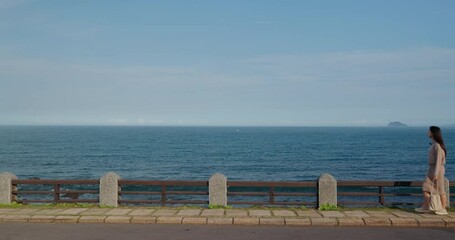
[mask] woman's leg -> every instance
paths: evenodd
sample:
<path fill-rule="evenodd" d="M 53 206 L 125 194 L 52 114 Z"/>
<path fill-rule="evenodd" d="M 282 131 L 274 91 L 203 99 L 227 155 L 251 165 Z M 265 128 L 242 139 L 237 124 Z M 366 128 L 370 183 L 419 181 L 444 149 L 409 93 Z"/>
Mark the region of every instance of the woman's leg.
<path fill-rule="evenodd" d="M 429 209 L 430 198 L 430 194 L 427 192 L 423 192 L 423 196 L 424 200 L 423 203 L 422 208 L 427 209 Z"/>
<path fill-rule="evenodd" d="M 447 208 L 447 198 L 445 193 L 441 194 L 440 195 L 441 201 L 443 209 Z"/>

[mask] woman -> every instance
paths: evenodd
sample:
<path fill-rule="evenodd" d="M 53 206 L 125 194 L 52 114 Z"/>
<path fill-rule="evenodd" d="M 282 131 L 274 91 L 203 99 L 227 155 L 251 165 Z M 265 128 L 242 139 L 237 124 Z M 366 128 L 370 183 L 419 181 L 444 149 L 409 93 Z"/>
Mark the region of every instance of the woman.
<path fill-rule="evenodd" d="M 442 205 L 442 209 L 435 211 L 435 214 L 440 215 L 446 215 L 447 213 L 446 206 L 447 208 L 447 201 L 445 189 L 444 184 L 445 179 L 444 174 L 445 174 L 446 152 L 446 148 L 442 137 L 442 133 L 440 128 L 435 126 L 431 126 L 428 132 L 428 137 L 432 139 L 431 145 L 429 149 L 429 154 L 428 158 L 429 168 L 427 172 L 425 180 L 422 187 L 423 189 L 424 201 L 422 207 L 415 209 L 417 212 L 424 213 L 429 212 L 430 194 L 432 192 L 438 192 L 440 196 Z"/>

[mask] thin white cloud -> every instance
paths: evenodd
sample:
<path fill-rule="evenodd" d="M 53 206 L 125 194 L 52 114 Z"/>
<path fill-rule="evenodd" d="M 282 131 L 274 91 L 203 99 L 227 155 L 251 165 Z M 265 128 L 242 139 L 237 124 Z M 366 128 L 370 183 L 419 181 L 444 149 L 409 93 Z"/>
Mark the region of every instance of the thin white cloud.
<path fill-rule="evenodd" d="M 358 82 L 378 81 L 381 82 L 396 81 L 400 82 L 430 79 L 435 80 L 435 78 L 445 81 L 451 79 L 455 76 L 455 68 L 453 68 L 455 61 L 455 49 L 433 48 L 412 48 L 408 49 L 393 51 L 365 51 L 304 55 L 275 55 L 258 57 L 245 60 L 245 64 L 269 74 L 293 76 L 295 81 L 324 81 L 335 82 L 339 81 Z"/>
<path fill-rule="evenodd" d="M 276 22 L 268 20 L 254 20 L 256 21 L 251 21 L 252 24 L 261 25 L 266 25 L 276 23 Z"/>
<path fill-rule="evenodd" d="M 93 116 L 93 122 L 102 122 L 99 116 L 109 116 L 108 124 L 128 124 L 151 125 L 174 124 L 214 124 L 221 122 L 228 124 L 233 121 L 251 123 L 262 121 L 272 124 L 284 125 L 324 123 L 328 125 L 337 123 L 367 125 L 382 125 L 377 119 L 400 120 L 412 124 L 412 120 L 424 122 L 438 115 L 438 121 L 451 121 L 455 116 L 446 110 L 449 102 L 455 101 L 453 94 L 455 87 L 455 49 L 435 48 L 412 48 L 393 51 L 363 51 L 305 55 L 269 55 L 211 65 L 189 64 L 177 66 L 155 66 L 139 65 L 71 64 L 43 59 L 23 59 L 0 56 L 0 110 L 4 119 L 19 116 L 46 114 L 58 116 L 73 114 L 84 116 Z M 421 117 L 425 108 L 429 117 Z M 114 116 L 126 116 L 121 119 Z"/>
<path fill-rule="evenodd" d="M 121 125 L 127 124 L 131 121 L 129 119 L 119 118 L 115 119 L 110 119 L 109 118 L 108 123 L 119 125 Z"/>
<path fill-rule="evenodd" d="M 30 2 L 30 0 L 0 0 L 0 10 L 10 9 L 24 4 L 28 2 Z"/>
<path fill-rule="evenodd" d="M 140 124 L 141 124 L 141 125 L 146 123 L 146 120 L 142 119 L 144 118 L 139 118 L 138 120 L 137 118 L 137 123 Z"/>
<path fill-rule="evenodd" d="M 78 79 L 103 80 L 108 82 L 151 83 L 163 83 L 179 85 L 202 85 L 214 87 L 237 86 L 259 86 L 276 82 L 282 83 L 317 82 L 337 83 L 341 81 L 345 84 L 415 82 L 419 82 L 428 80 L 446 82 L 452 80 L 455 75 L 455 49 L 429 48 L 416 48 L 396 51 L 367 51 L 304 55 L 279 55 L 261 56 L 242 60 L 228 67 L 218 66 L 216 70 L 211 68 L 183 66 L 121 66 L 69 64 L 40 59 L 0 59 L 0 74 L 4 76 L 33 76 L 48 79 Z"/>

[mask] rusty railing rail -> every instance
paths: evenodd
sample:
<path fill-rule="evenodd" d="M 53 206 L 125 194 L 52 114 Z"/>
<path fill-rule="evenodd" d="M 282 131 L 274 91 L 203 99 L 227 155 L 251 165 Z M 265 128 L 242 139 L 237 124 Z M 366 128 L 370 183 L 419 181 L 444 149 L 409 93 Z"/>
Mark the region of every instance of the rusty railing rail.
<path fill-rule="evenodd" d="M 153 181 L 145 180 L 119 180 L 118 183 L 120 188 L 119 195 L 119 204 L 159 204 L 164 206 L 168 204 L 209 204 L 208 195 L 208 181 L 193 181 L 171 180 L 165 180 L 161 181 L 157 180 Z M 203 200 L 191 200 L 187 199 L 173 200 L 169 200 L 168 197 L 173 195 L 188 196 L 208 196 Z M 122 199 L 122 196 L 128 196 L 133 195 L 159 196 L 160 200 L 144 199 Z M 145 187 L 158 187 L 160 191 L 128 190 L 123 189 L 128 186 Z M 185 188 L 185 191 L 181 190 L 170 190 L 170 188 Z M 205 191 L 197 190 L 193 188 L 203 188 Z"/>
<path fill-rule="evenodd" d="M 317 181 L 292 182 L 252 181 L 227 181 L 228 191 L 227 193 L 228 197 L 228 204 L 237 205 L 317 205 L 316 199 L 317 197 Z M 267 198 L 267 201 L 255 201 L 249 200 L 243 201 L 231 199 L 235 196 L 258 197 Z M 294 200 L 277 201 L 276 197 L 287 197 Z M 309 198 L 314 198 L 314 201 L 302 201 Z M 258 188 L 266 189 L 264 191 L 259 191 Z M 245 189 L 249 191 L 242 191 L 239 189 Z M 305 189 L 310 191 L 301 191 Z M 295 201 L 296 198 L 301 201 Z M 253 192 L 249 189 L 255 190 Z"/>
<path fill-rule="evenodd" d="M 421 189 L 422 181 L 337 181 L 338 191 L 338 197 L 349 197 L 350 199 L 361 198 L 376 198 L 376 201 L 368 201 L 364 200 L 358 201 L 349 200 L 349 201 L 344 200 L 338 201 L 338 204 L 343 205 L 379 205 L 383 206 L 390 205 L 412 205 L 421 204 L 421 199 L 416 197 L 422 197 Z M 391 201 L 387 199 L 391 197 L 414 197 L 420 202 L 415 202 Z M 415 189 L 415 192 L 403 192 L 401 188 L 405 188 L 408 190 Z M 355 190 L 355 188 L 365 188 L 361 191 Z M 349 191 L 344 190 L 349 188 Z"/>
<path fill-rule="evenodd" d="M 449 182 L 450 195 L 449 193 L 450 198 L 451 202 L 450 200 L 450 206 L 455 206 L 455 182 L 453 181 Z"/>
<path fill-rule="evenodd" d="M 99 180 L 60 180 L 38 179 L 30 179 L 26 180 L 16 179 L 11 181 L 12 185 L 12 195 L 16 202 L 23 203 L 98 203 L 99 193 Z M 71 185 L 95 186 L 93 190 L 84 189 L 70 190 Z M 38 195 L 42 197 L 38 199 L 27 199 L 23 197 L 28 195 Z M 94 198 L 81 198 L 79 197 L 85 193 L 96 197 Z M 32 189 L 28 190 L 21 190 L 24 188 L 42 188 L 39 190 Z M 69 186 L 67 188 L 62 189 L 62 186 Z"/>

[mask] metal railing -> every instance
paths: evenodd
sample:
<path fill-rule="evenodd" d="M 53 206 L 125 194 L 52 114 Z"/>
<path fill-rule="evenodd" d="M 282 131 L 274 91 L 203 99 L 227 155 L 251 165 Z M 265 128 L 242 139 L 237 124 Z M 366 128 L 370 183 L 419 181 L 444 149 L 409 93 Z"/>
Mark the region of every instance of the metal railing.
<path fill-rule="evenodd" d="M 420 205 L 422 202 L 422 181 L 337 181 L 338 193 L 338 205 L 354 205 L 358 206 L 371 205 L 392 206 L 397 205 Z M 450 194 L 451 199 L 454 199 L 455 195 L 452 190 Z M 455 187 L 455 183 L 450 183 L 449 187 Z M 451 205 L 455 205 L 455 202 L 451 200 Z"/>
<path fill-rule="evenodd" d="M 451 200 L 450 202 L 450 206 L 455 206 L 455 182 L 452 181 L 450 182 L 449 183 L 450 194 L 449 195 Z"/>
<path fill-rule="evenodd" d="M 12 181 L 12 195 L 16 202 L 23 203 L 98 203 L 99 193 L 99 180 L 51 180 L 37 179 L 23 180 L 17 179 Z"/>
<path fill-rule="evenodd" d="M 237 205 L 317 205 L 317 181 L 293 182 L 282 182 L 260 181 L 227 181 L 228 189 L 228 204 Z"/>
<path fill-rule="evenodd" d="M 119 192 L 119 204 L 159 204 L 164 206 L 168 204 L 208 204 L 208 181 L 178 181 L 174 180 L 162 181 L 132 180 L 119 180 L 118 183 L 121 190 Z M 187 198 L 190 196 L 201 198 L 196 200 Z M 170 196 L 177 196 L 176 199 L 169 199 Z M 137 196 L 128 199 L 127 196 Z M 154 199 L 154 196 L 159 198 Z M 139 197 L 143 196 L 143 198 Z"/>
<path fill-rule="evenodd" d="M 227 196 L 229 205 L 295 205 L 316 206 L 318 194 L 318 181 L 290 182 L 254 181 L 227 181 Z M 120 188 L 118 203 L 123 204 L 145 204 L 156 205 L 185 204 L 208 205 L 209 201 L 208 181 L 187 181 L 167 180 L 163 181 L 133 180 L 121 180 L 117 181 Z M 337 181 L 337 190 L 338 204 L 344 206 L 367 206 L 416 205 L 421 204 L 422 196 L 421 189 L 422 181 Z M 16 179 L 11 181 L 12 185 L 12 193 L 14 200 L 20 203 L 99 203 L 99 180 L 50 180 L 32 179 L 26 180 Z M 451 206 L 455 206 L 455 182 L 450 182 L 450 190 Z"/>

